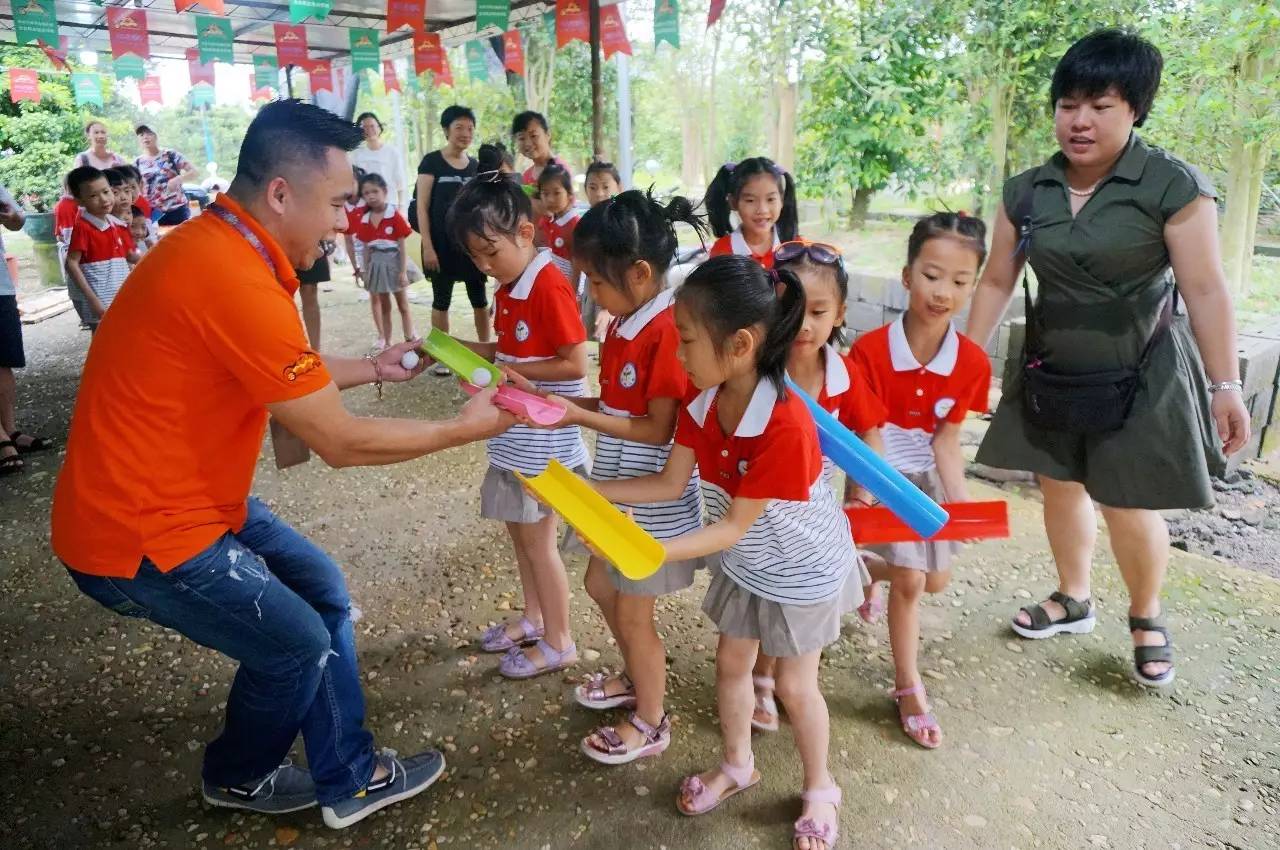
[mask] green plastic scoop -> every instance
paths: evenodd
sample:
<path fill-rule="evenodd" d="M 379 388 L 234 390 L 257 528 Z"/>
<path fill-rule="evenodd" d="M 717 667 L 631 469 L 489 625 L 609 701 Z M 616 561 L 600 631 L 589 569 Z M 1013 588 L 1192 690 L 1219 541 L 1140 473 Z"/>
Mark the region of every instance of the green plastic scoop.
<path fill-rule="evenodd" d="M 453 372 L 463 381 L 482 387 L 499 386 L 503 381 L 502 372 L 493 364 L 483 358 L 447 334 L 437 329 L 433 329 L 422 344 L 422 350 L 434 360 L 443 364 Z"/>

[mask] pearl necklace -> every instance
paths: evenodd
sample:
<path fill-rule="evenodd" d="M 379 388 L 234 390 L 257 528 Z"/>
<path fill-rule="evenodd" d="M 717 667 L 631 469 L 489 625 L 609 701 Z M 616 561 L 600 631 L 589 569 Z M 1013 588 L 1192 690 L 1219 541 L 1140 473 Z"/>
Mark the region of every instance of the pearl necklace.
<path fill-rule="evenodd" d="M 1088 197 L 1095 193 L 1099 186 L 1101 181 L 1099 181 L 1087 189 L 1083 190 L 1078 190 L 1068 184 L 1067 188 L 1070 194 L 1079 197 Z"/>

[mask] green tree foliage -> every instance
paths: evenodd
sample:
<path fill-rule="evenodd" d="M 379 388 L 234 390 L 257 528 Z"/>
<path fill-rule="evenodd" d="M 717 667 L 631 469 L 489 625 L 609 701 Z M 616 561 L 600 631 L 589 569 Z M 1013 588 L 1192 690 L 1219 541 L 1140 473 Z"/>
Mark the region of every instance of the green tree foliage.
<path fill-rule="evenodd" d="M 50 209 L 60 195 L 62 180 L 75 153 L 84 147 L 84 137 L 69 83 L 71 78 L 42 73 L 40 79 L 41 101 L 14 103 L 10 99 L 8 74 L 0 76 L 0 141 L 0 182 L 36 212 Z M 7 67 L 27 67 L 43 71 L 53 71 L 50 62 L 37 49 L 0 44 L 0 65 Z"/>

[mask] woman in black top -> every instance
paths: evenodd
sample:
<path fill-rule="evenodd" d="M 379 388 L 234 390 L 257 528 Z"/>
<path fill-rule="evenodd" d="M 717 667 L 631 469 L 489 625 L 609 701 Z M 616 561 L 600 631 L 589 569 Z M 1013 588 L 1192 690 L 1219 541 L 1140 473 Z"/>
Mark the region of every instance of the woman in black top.
<path fill-rule="evenodd" d="M 471 261 L 468 255 L 449 240 L 445 226 L 447 212 L 460 188 L 477 174 L 477 161 L 465 152 L 472 142 L 475 129 L 475 115 L 468 107 L 453 105 L 443 111 L 440 122 L 447 138 L 444 147 L 425 156 L 419 165 L 415 195 L 416 217 L 421 235 L 423 268 L 433 288 L 432 326 L 449 332 L 449 309 L 454 283 L 464 281 L 473 311 L 478 342 L 487 342 L 490 338 L 490 325 L 484 276 Z"/>

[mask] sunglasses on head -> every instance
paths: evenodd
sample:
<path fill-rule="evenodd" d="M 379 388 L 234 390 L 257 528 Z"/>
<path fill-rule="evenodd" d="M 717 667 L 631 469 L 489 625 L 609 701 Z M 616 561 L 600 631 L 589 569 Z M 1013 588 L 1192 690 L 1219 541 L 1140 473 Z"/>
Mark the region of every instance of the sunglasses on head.
<path fill-rule="evenodd" d="M 800 239 L 784 242 L 773 251 L 774 263 L 785 263 L 796 259 L 806 254 L 810 260 L 821 265 L 839 266 L 843 265 L 841 254 L 839 249 L 829 244 Z"/>

